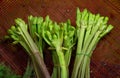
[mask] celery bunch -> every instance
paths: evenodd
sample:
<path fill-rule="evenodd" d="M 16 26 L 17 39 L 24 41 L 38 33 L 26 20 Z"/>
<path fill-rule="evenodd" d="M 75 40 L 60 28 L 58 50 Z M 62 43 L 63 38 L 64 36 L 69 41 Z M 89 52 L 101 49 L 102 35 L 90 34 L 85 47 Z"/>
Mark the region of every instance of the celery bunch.
<path fill-rule="evenodd" d="M 10 36 L 9 37 L 15 40 L 14 41 L 13 43 L 19 43 L 24 47 L 31 59 L 37 76 L 37 78 L 45 77 L 43 78 L 50 78 L 50 76 L 47 69 L 45 64 L 42 58 L 42 55 L 41 55 L 39 50 L 37 46 L 34 41 L 30 35 L 28 31 L 28 26 L 27 25 L 22 19 L 18 18 L 15 20 L 16 24 L 15 26 L 11 26 L 11 27 L 8 31 L 8 32 Z M 31 30 L 33 30 L 32 28 Z"/>
<path fill-rule="evenodd" d="M 53 78 L 68 78 L 69 70 L 68 68 L 71 56 L 72 48 L 75 43 L 74 37 L 75 31 L 75 29 L 72 25 L 71 27 L 70 21 L 69 19 L 66 23 L 62 23 L 58 24 L 57 23 L 52 21 L 49 17 L 48 15 L 45 20 L 45 23 L 43 23 L 43 27 L 42 34 L 44 39 L 48 44 L 49 46 L 50 44 L 50 48 L 52 51 L 52 56 L 54 64 L 53 72 L 52 77 Z"/>
<path fill-rule="evenodd" d="M 101 15 L 99 14 L 95 15 L 86 10 L 86 9 L 82 12 L 81 13 L 78 7 L 77 10 L 77 15 L 76 19 L 77 29 L 77 37 L 78 35 L 77 47 L 76 56 L 73 70 L 72 75 L 72 77 L 70 78 L 90 78 L 90 59 L 92 55 L 93 51 L 95 48 L 100 39 L 105 35 L 112 30 L 113 26 L 111 25 L 107 25 L 108 17 L 99 16 Z"/>

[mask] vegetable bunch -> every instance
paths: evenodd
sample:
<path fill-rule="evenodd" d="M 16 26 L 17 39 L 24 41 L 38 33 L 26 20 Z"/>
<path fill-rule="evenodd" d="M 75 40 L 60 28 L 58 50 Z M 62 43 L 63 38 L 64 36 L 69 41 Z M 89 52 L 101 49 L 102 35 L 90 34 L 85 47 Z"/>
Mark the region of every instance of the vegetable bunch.
<path fill-rule="evenodd" d="M 8 33 L 11 35 L 9 37 L 15 40 L 14 41 L 13 43 L 19 43 L 23 46 L 30 57 L 32 61 L 34 67 L 37 77 L 38 78 L 44 77 L 45 78 L 50 78 L 50 76 L 45 64 L 42 58 L 42 54 L 41 56 L 39 49 L 35 43 L 32 37 L 28 31 L 28 26 L 22 19 L 18 18 L 15 20 L 16 24 L 15 26 L 11 26 L 11 27 L 8 31 Z M 30 29 L 33 31 L 34 34 L 33 28 Z M 32 19 L 35 21 L 35 20 L 33 17 Z M 33 25 L 35 23 L 34 21 Z"/>
<path fill-rule="evenodd" d="M 44 52 L 43 50 L 45 45 L 49 45 L 49 48 L 48 48 L 51 53 L 52 59 L 54 65 L 53 70 L 51 77 L 51 78 L 90 78 L 90 59 L 95 48 L 100 39 L 109 32 L 114 27 L 111 25 L 107 25 L 108 17 L 104 17 L 99 15 L 101 14 L 96 14 L 96 15 L 91 13 L 85 9 L 83 12 L 80 12 L 79 8 L 77 8 L 76 24 L 77 26 L 76 27 L 71 25 L 71 23 L 69 19 L 65 22 L 58 23 L 50 19 L 49 16 L 46 16 L 45 19 L 41 17 L 37 17 L 29 16 L 28 19 L 28 24 L 25 23 L 22 19 L 18 18 L 14 21 L 16 22 L 15 26 L 13 26 L 8 30 L 9 36 L 9 38 L 11 38 L 15 41 L 12 43 L 18 43 L 22 45 L 23 46 L 30 57 L 33 66 L 36 74 L 37 78 L 50 78 L 50 75 L 48 71 L 44 62 Z M 75 44 L 77 44 L 75 62 L 74 60 L 74 65 L 71 77 L 69 77 L 69 68 L 73 47 L 75 47 Z M 28 66 L 28 70 L 30 68 L 29 64 Z"/>
<path fill-rule="evenodd" d="M 95 48 L 100 39 L 105 35 L 112 30 L 113 26 L 111 25 L 107 25 L 108 19 L 108 17 L 104 17 L 99 15 L 101 14 L 96 14 L 96 15 L 91 13 L 85 9 L 83 12 L 80 12 L 79 8 L 77 8 L 77 14 L 76 21 L 77 27 L 76 25 L 77 29 L 77 39 L 78 37 L 77 46 L 76 55 L 74 65 L 73 71 L 72 73 L 72 77 L 70 78 L 90 78 L 90 59 L 92 55 L 93 51 Z"/>
<path fill-rule="evenodd" d="M 68 68 L 70 61 L 71 56 L 72 48 L 75 43 L 74 37 L 75 31 L 75 29 L 72 25 L 71 27 L 70 21 L 69 19 L 66 23 L 62 23 L 58 24 L 56 22 L 50 21 L 52 20 L 48 17 L 50 16 L 46 16 L 45 22 L 43 23 L 43 27 L 42 34 L 44 39 L 50 47 L 50 48 L 52 51 L 52 56 L 54 64 L 53 75 L 52 73 L 52 78 L 68 78 L 69 71 Z"/>

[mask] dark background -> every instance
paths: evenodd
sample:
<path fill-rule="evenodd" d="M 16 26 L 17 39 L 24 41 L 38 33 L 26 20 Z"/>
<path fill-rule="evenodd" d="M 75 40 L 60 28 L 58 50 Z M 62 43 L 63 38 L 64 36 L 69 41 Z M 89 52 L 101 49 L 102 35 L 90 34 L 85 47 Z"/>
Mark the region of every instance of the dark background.
<path fill-rule="evenodd" d="M 114 27 L 114 29 L 100 41 L 95 50 L 92 57 L 91 64 L 91 78 L 120 78 L 120 0 L 0 0 L 0 62 L 4 62 L 6 64 L 10 65 L 11 68 L 18 74 L 23 74 L 27 63 L 27 56 L 24 51 L 20 46 L 14 47 L 16 46 L 9 43 L 10 42 L 3 41 L 3 37 L 7 34 L 7 29 L 11 27 L 10 26 L 14 24 L 14 19 L 18 17 L 19 17 L 27 21 L 27 16 L 32 14 L 32 15 L 36 16 L 40 16 L 45 17 L 46 15 L 50 15 L 50 18 L 58 22 L 65 21 L 66 21 L 69 17 L 72 22 L 72 25 L 75 25 L 76 9 L 76 7 L 79 7 L 81 11 L 86 8 L 93 13 L 99 13 L 104 16 L 108 16 L 110 18 L 109 20 L 109 24 L 112 24 Z M 51 68 L 52 64 L 46 60 L 47 66 L 50 72 L 52 71 Z M 50 58 L 49 56 L 45 58 Z"/>

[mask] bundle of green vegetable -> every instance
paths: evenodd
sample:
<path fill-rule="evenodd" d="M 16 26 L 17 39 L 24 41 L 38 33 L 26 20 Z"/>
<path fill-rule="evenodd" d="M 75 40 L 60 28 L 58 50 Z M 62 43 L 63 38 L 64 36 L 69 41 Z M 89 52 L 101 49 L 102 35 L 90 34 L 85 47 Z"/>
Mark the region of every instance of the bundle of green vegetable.
<path fill-rule="evenodd" d="M 78 35 L 77 47 L 76 56 L 73 70 L 72 75 L 72 77 L 70 78 L 90 78 L 90 58 L 97 44 L 102 37 L 112 30 L 113 26 L 111 25 L 107 25 L 108 17 L 104 17 L 99 15 L 100 14 L 95 15 L 86 10 L 86 9 L 82 12 L 81 13 L 78 7 L 77 9 L 77 16 L 76 20 L 77 28 L 77 37 Z"/>
<path fill-rule="evenodd" d="M 57 23 L 50 20 L 49 17 L 50 16 L 47 16 L 44 23 L 43 22 L 43 27 L 42 34 L 44 39 L 48 44 L 49 46 L 50 44 L 50 48 L 52 51 L 52 56 L 54 64 L 53 75 L 52 73 L 52 78 L 68 78 L 69 71 L 68 68 L 70 61 L 71 56 L 72 48 L 75 43 L 74 37 L 75 31 L 75 29 L 72 25 L 71 27 L 70 21 L 69 19 L 66 23 L 62 23 L 58 24 Z"/>
<path fill-rule="evenodd" d="M 28 27 L 26 23 L 25 25 L 25 23 L 22 19 L 18 18 L 15 20 L 16 24 L 16 25 L 11 27 L 8 31 L 8 33 L 11 35 L 9 37 L 15 40 L 13 43 L 19 43 L 24 47 L 31 59 L 37 76 L 37 78 L 45 77 L 43 78 L 50 78 L 50 76 L 47 69 L 45 64 L 42 58 L 42 55 L 40 54 L 39 47 L 37 47 L 37 46 L 32 38 L 33 36 L 34 35 L 33 33 L 32 37 L 30 35 L 28 31 Z M 30 21 L 32 18 L 33 20 L 33 26 L 29 25 L 32 27 L 35 26 L 34 23 L 36 23 L 36 17 L 35 19 L 30 17 Z M 33 32 L 34 34 L 34 28 L 29 29 L 32 31 L 33 31 L 32 34 Z M 40 38 L 39 35 L 38 37 Z M 39 42 L 39 39 L 38 40 Z"/>
<path fill-rule="evenodd" d="M 16 25 L 11 27 L 8 31 L 9 35 L 10 33 L 9 38 L 15 39 L 13 43 L 19 43 L 23 46 L 30 57 L 33 64 L 33 65 L 37 78 L 50 78 L 50 75 L 48 71 L 44 62 L 44 56 L 45 56 L 43 52 L 44 44 L 49 45 L 49 47 L 48 49 L 50 50 L 53 62 L 54 65 L 53 70 L 51 77 L 52 78 L 90 78 L 90 58 L 96 46 L 100 39 L 110 31 L 113 27 L 112 25 L 107 25 L 108 17 L 103 17 L 98 14 L 96 15 L 91 13 L 85 9 L 83 12 L 80 12 L 79 8 L 77 8 L 76 29 L 75 26 L 72 26 L 70 20 L 67 20 L 67 22 L 57 23 L 56 22 L 51 20 L 48 15 L 44 20 L 42 17 L 37 17 L 29 16 L 28 19 L 28 26 L 22 19 L 18 18 L 15 20 L 16 24 Z M 71 57 L 72 51 L 75 44 L 77 44 L 76 56 L 75 58 L 74 65 L 72 73 L 72 77 L 69 77 L 69 68 Z M 28 70 L 27 72 L 31 73 L 29 70 L 30 66 L 28 64 Z M 27 76 L 25 74 L 24 78 Z"/>

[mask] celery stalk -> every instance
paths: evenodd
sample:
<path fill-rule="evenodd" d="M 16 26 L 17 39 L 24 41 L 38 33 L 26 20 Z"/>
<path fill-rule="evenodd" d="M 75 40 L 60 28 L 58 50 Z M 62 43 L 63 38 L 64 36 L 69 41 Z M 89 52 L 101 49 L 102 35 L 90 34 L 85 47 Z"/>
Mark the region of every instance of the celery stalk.
<path fill-rule="evenodd" d="M 78 25 L 78 31 L 79 31 L 78 35 L 79 33 L 78 37 L 78 41 L 76 54 L 80 54 L 82 52 L 83 44 L 84 37 L 85 33 L 85 30 L 87 26 L 87 21 L 86 23 L 88 16 L 88 14 L 86 9 L 85 9 L 82 14 L 81 16 L 81 21 L 78 22 L 81 23 L 80 28 Z M 72 77 L 70 78 L 76 78 L 77 76 L 80 64 L 80 62 L 78 61 L 83 60 L 79 58 L 79 55 L 76 55 L 75 60 L 74 66 L 72 74 Z M 80 18 L 76 18 L 79 19 L 80 19 Z"/>

